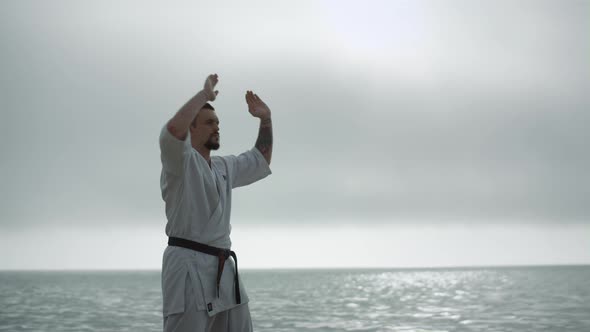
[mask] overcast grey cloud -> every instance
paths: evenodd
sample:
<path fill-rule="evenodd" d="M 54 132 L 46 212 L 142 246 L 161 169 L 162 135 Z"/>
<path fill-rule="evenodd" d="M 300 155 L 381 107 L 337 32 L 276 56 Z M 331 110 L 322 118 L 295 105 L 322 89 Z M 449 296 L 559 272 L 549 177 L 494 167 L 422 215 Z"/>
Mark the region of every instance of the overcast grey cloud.
<path fill-rule="evenodd" d="M 535 223 L 588 223 L 590 219 L 590 154 L 586 145 L 590 138 L 590 66 L 590 39 L 587 20 L 589 1 L 452 2 L 443 4 L 435 1 L 303 2 L 288 4 L 269 1 L 239 2 L 217 5 L 188 1 L 171 4 L 136 2 L 56 2 L 10 1 L 0 4 L 2 139 L 0 222 L 2 227 L 27 227 L 39 224 L 163 224 L 165 220 L 159 187 L 158 131 L 180 106 L 200 89 L 207 73 L 218 72 L 220 96 L 215 103 L 221 122 L 222 154 L 236 154 L 254 145 L 258 124 L 246 111 L 243 95 L 248 88 L 256 91 L 272 107 L 276 145 L 273 154 L 273 176 L 254 186 L 235 191 L 234 218 L 256 223 L 335 222 L 345 219 L 366 222 L 404 223 L 408 220 Z"/>

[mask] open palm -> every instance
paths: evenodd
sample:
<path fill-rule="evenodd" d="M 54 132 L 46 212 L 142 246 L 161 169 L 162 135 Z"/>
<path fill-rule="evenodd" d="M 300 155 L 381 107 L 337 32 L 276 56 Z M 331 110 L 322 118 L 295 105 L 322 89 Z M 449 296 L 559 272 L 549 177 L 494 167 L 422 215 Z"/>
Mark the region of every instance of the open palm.
<path fill-rule="evenodd" d="M 268 106 L 255 94 L 251 91 L 247 91 L 245 96 L 249 111 L 252 116 L 262 119 L 270 118 L 270 110 Z"/>

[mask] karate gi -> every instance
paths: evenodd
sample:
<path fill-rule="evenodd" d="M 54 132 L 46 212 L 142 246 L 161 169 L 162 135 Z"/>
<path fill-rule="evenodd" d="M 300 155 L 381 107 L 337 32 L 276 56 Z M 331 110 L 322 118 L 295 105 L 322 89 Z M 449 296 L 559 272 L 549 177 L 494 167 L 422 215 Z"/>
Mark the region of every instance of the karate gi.
<path fill-rule="evenodd" d="M 167 219 L 166 234 L 170 237 L 178 237 L 220 248 L 231 249 L 230 233 L 231 189 L 253 183 L 271 174 L 268 163 L 258 149 L 254 148 L 237 156 L 211 156 L 211 168 L 207 162 L 191 145 L 190 131 L 184 141 L 176 139 L 164 125 L 159 138 L 162 164 L 161 181 L 162 198 L 165 202 Z M 168 246 L 163 254 L 162 279 L 164 330 L 189 331 L 208 331 L 212 324 L 218 326 L 223 325 L 236 327 L 237 322 L 230 319 L 249 319 L 248 300 L 244 285 L 240 279 L 241 308 L 237 308 L 234 286 L 235 267 L 233 259 L 228 259 L 225 263 L 218 296 L 216 285 L 218 258 L 207 254 L 180 247 Z"/>

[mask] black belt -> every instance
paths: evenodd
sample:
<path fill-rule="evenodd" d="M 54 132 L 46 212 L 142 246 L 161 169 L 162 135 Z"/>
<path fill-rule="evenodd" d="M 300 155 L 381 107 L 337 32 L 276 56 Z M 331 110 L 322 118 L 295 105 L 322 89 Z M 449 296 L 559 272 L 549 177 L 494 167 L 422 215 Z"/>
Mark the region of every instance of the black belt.
<path fill-rule="evenodd" d="M 234 280 L 236 299 L 237 304 L 241 304 L 241 298 L 239 289 L 238 268 L 237 254 L 229 249 L 223 249 L 210 246 L 201 243 L 174 237 L 169 237 L 168 245 L 181 247 L 204 253 L 210 255 L 218 257 L 218 269 L 216 282 L 217 290 L 217 295 L 219 298 L 219 292 L 221 276 L 223 271 L 225 262 L 230 256 L 233 257 L 235 264 L 235 276 Z"/>

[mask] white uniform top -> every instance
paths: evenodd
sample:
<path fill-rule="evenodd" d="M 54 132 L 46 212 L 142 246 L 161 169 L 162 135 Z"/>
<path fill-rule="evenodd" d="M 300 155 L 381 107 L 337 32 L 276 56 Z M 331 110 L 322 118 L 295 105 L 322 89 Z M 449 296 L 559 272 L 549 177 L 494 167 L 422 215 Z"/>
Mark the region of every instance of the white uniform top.
<path fill-rule="evenodd" d="M 161 182 L 162 197 L 166 204 L 166 214 L 167 218 L 166 233 L 169 236 L 182 238 L 221 248 L 231 249 L 230 233 L 231 189 L 252 183 L 272 174 L 268 164 L 258 149 L 254 148 L 237 156 L 211 156 L 211 169 L 207 162 L 191 145 L 190 131 L 184 141 L 177 139 L 163 126 L 159 138 L 162 165 Z M 164 253 L 162 270 L 163 316 L 184 312 L 184 289 L 188 286 L 192 287 L 196 299 L 186 299 L 196 301 L 197 310 L 207 310 L 210 316 L 236 306 L 234 284 L 235 269 L 233 259 L 228 259 L 225 264 L 220 287 L 220 294 L 218 299 L 216 284 L 218 257 L 213 256 L 180 247 L 168 246 Z M 240 290 L 242 303 L 247 303 L 248 299 L 240 277 Z"/>

